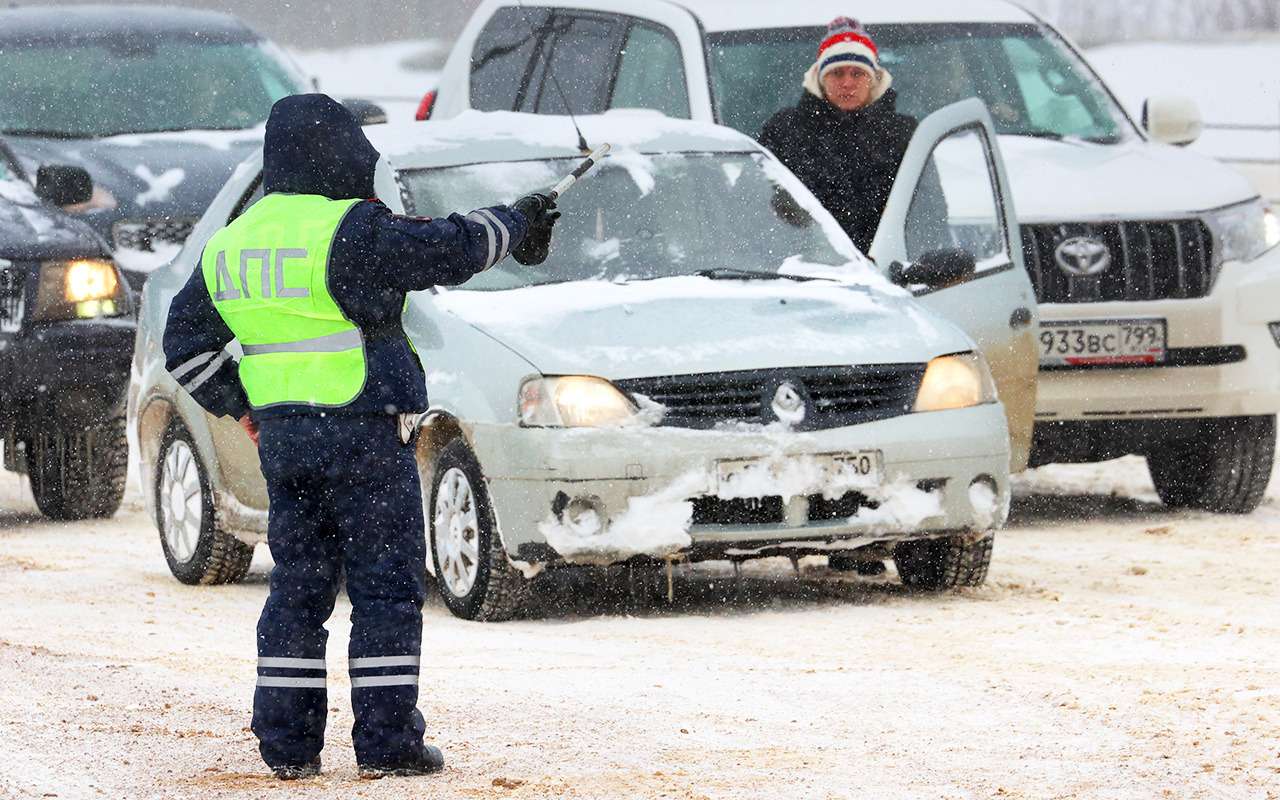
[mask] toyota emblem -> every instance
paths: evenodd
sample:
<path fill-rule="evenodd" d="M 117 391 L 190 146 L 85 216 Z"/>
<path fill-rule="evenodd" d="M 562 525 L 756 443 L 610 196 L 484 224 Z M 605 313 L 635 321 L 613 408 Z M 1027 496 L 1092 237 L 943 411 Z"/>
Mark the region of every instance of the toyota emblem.
<path fill-rule="evenodd" d="M 1112 263 L 1111 252 L 1105 243 L 1093 237 L 1086 236 L 1069 238 L 1060 243 L 1055 251 L 1055 260 L 1061 270 L 1070 276 L 1081 277 L 1098 275 L 1109 269 Z"/>
<path fill-rule="evenodd" d="M 791 383 L 783 383 L 776 388 L 772 401 L 771 409 L 778 420 L 786 424 L 793 425 L 798 424 L 804 420 L 807 411 L 804 399 L 799 389 Z"/>

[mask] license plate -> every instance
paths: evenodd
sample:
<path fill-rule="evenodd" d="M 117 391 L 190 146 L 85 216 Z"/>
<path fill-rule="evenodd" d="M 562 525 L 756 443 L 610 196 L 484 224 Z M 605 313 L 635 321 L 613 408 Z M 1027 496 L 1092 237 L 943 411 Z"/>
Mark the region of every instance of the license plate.
<path fill-rule="evenodd" d="M 1114 364 L 1157 364 L 1165 361 L 1167 334 L 1167 324 L 1165 319 L 1127 319 L 1123 320 L 1055 321 L 1042 321 L 1040 335 L 1040 362 L 1046 366 L 1080 366 Z"/>
<path fill-rule="evenodd" d="M 882 483 L 883 459 L 881 452 L 868 450 L 844 453 L 793 456 L 773 459 L 726 460 L 717 462 L 718 494 L 722 496 L 762 497 L 781 493 L 802 494 L 822 493 L 834 489 L 846 490 L 877 487 Z"/>

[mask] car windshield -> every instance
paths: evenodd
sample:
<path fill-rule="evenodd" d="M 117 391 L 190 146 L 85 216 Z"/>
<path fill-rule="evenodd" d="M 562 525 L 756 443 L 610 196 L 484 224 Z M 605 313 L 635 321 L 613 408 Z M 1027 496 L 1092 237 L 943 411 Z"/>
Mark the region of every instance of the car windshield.
<path fill-rule="evenodd" d="M 303 90 L 302 82 L 276 54 L 272 45 L 251 41 L 225 43 L 168 38 L 129 38 L 88 41 L 3 43 L 0 52 L 0 130 L 8 134 L 84 138 L 122 134 L 195 129 L 244 129 L 264 122 L 275 100 Z"/>
<path fill-rule="evenodd" d="M 1089 68 L 1050 31 L 1036 24 L 893 24 L 867 27 L 879 48 L 882 65 L 892 73 L 899 111 L 919 119 L 954 102 L 977 96 L 988 105 L 998 134 L 1053 138 L 1077 138 L 1111 144 L 1122 139 L 1128 129 L 1123 112 Z M 729 32 L 709 36 L 713 88 L 720 122 L 756 137 L 771 114 L 797 101 L 801 77 L 813 62 L 824 29 L 807 27 Z"/>
<path fill-rule="evenodd" d="M 798 188 L 790 174 L 764 155 L 750 153 L 645 155 L 632 151 L 617 152 L 561 198 L 558 205 L 563 215 L 556 227 L 551 257 L 539 267 L 525 267 L 510 259 L 468 281 L 466 289 L 499 290 L 577 280 L 630 281 L 696 274 L 772 278 L 798 264 L 840 268 L 858 257 L 854 248 L 828 217 L 818 221 L 800 207 L 814 208 L 816 201 Z M 434 216 L 511 202 L 527 192 L 545 191 L 577 164 L 572 158 L 541 161 L 492 163 L 402 172 L 411 213 Z"/>

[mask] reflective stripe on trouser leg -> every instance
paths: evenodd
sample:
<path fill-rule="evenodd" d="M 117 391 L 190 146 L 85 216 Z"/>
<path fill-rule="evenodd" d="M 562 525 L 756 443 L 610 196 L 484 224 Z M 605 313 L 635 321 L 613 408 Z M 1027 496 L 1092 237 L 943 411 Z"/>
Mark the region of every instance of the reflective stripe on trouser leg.
<path fill-rule="evenodd" d="M 326 689 L 325 671 L 326 667 L 324 659 L 316 659 L 285 657 L 259 657 L 257 687 L 299 689 Z"/>
<path fill-rule="evenodd" d="M 350 659 L 350 664 L 352 689 L 375 688 L 397 686 L 417 686 L 419 681 L 418 671 L 421 658 L 417 655 L 407 656 L 396 656 L 364 657 Z"/>

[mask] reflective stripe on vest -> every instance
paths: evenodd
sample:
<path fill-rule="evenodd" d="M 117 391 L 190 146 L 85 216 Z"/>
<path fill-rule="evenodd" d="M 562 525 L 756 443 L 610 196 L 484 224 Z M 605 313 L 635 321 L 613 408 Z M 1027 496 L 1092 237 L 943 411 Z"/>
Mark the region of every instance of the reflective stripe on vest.
<path fill-rule="evenodd" d="M 354 401 L 363 390 L 368 376 L 363 337 L 358 327 L 348 320 L 328 290 L 328 261 L 336 231 L 357 200 L 335 201 L 316 195 L 270 194 L 259 200 L 232 223 L 216 233 L 205 246 L 201 264 L 204 281 L 216 310 L 242 345 L 244 355 L 239 366 L 240 379 L 253 409 L 296 404 L 320 407 L 341 407 Z"/>

